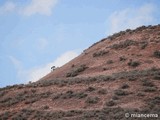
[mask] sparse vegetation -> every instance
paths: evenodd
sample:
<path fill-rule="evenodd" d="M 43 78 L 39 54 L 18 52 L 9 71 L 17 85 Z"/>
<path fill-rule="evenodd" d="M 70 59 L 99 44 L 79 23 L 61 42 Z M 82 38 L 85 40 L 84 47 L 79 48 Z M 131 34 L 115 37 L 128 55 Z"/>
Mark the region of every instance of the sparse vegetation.
<path fill-rule="evenodd" d="M 39 94 L 33 91 L 35 90 L 31 89 L 30 91 L 23 91 L 18 93 L 13 96 L 15 97 L 9 97 L 11 96 L 5 97 L 4 98 L 0 100 L 0 106 L 5 107 L 9 107 L 9 106 L 17 104 L 23 101 L 24 101 L 25 104 L 30 104 L 36 102 L 36 101 L 41 99 L 50 97 L 51 93 L 50 92 L 40 93 Z"/>
<path fill-rule="evenodd" d="M 132 40 L 127 40 L 123 41 L 117 44 L 112 45 L 111 48 L 114 49 L 121 49 L 126 48 L 130 46 L 134 46 L 132 45 L 136 46 L 134 45 L 140 45 L 141 50 L 142 49 L 144 49 L 148 46 L 148 42 L 146 41 L 139 42 Z"/>
<path fill-rule="evenodd" d="M 87 96 L 88 95 L 83 92 L 74 92 L 71 90 L 68 91 L 64 93 L 60 93 L 56 95 L 55 94 L 53 98 L 52 99 L 52 100 L 61 99 L 69 99 L 73 98 L 80 99 L 87 97 Z"/>
<path fill-rule="evenodd" d="M 83 61 L 81 58 L 67 64 L 65 68 L 68 68 L 68 70 L 61 68 L 57 71 L 59 73 L 52 78 L 52 74 L 39 81 L 26 84 L 8 86 L 0 89 L 0 120 L 27 120 L 25 119 L 34 120 L 70 120 L 74 119 L 81 120 L 126 120 L 125 113 L 145 113 L 149 114 L 156 113 L 160 114 L 160 98 L 159 94 L 160 90 L 159 86 L 160 74 L 160 69 L 158 65 L 160 56 L 160 50 L 153 51 L 151 50 L 158 48 L 159 38 L 152 26 L 144 30 L 144 25 L 136 30 L 128 30 L 117 33 L 110 37 L 103 39 L 102 41 L 106 40 L 104 47 L 99 47 L 104 44 L 100 44 L 91 50 L 85 50 L 87 56 L 83 52 L 81 56 L 89 57 Z M 138 34 L 137 40 L 135 40 L 134 33 Z M 63 71 L 68 74 L 62 75 L 59 71 Z M 116 57 L 116 50 L 121 53 Z M 147 31 L 155 34 L 153 36 L 147 33 Z M 126 40 L 126 38 L 133 38 L 133 40 Z M 127 37 L 132 33 L 133 37 Z M 110 49 L 109 54 L 105 52 Z M 156 67 L 150 69 L 151 65 Z M 114 61 L 115 65 L 110 65 Z M 87 60 L 92 58 L 91 62 Z M 92 68 L 87 69 L 89 65 Z M 95 54 L 93 50 L 99 50 L 95 52 Z M 113 46 L 112 42 L 116 43 Z M 143 32 L 141 37 L 141 31 Z M 151 47 L 155 45 L 153 49 Z M 82 64 L 86 62 L 86 65 Z M 101 71 L 106 69 L 107 71 Z M 66 75 L 69 78 L 65 78 Z M 148 43 L 151 41 L 152 44 Z M 134 59 L 130 61 L 129 59 Z M 78 77 L 73 77 L 78 75 Z M 102 72 L 102 74 L 98 73 Z"/>
<path fill-rule="evenodd" d="M 74 69 L 70 72 L 67 73 L 66 77 L 74 77 L 78 75 L 78 74 L 82 72 L 88 68 L 84 63 L 83 65 L 81 65 L 78 67 Z"/>
<path fill-rule="evenodd" d="M 159 113 L 158 111 L 160 111 L 160 107 L 159 109 L 160 105 L 160 96 L 155 96 L 155 97 L 147 99 L 146 102 L 148 104 L 148 108 L 150 109 L 151 112 L 151 110 L 156 112 Z M 149 110 L 148 110 L 148 111 L 149 111 Z"/>
<path fill-rule="evenodd" d="M 156 105 L 158 105 L 159 104 L 160 106 L 160 96 L 154 96 L 156 97 L 152 98 L 150 102 L 151 102 Z"/>
<path fill-rule="evenodd" d="M 107 106 L 103 108 L 98 110 L 76 110 L 60 111 L 55 111 L 37 110 L 32 109 L 26 108 L 28 109 L 23 109 L 17 112 L 15 111 L 12 112 L 8 111 L 5 112 L 0 114 L 0 119 L 3 120 L 11 119 L 14 120 L 21 120 L 32 119 L 41 120 L 39 119 L 46 120 L 51 120 L 49 119 L 56 120 L 68 120 L 73 118 L 81 120 L 126 120 L 125 113 L 140 113 L 140 114 L 145 112 L 146 110 L 128 109 L 124 109 L 120 107 L 116 107 L 112 108 Z M 151 110 L 147 111 L 147 114 L 154 113 L 159 113 L 159 109 L 149 109 Z M 158 104 L 159 98 L 155 98 L 153 99 L 158 99 L 158 102 L 157 100 Z"/>
<path fill-rule="evenodd" d="M 117 44 L 112 45 L 111 48 L 114 49 L 120 49 L 127 48 L 129 46 L 133 45 L 137 45 L 138 43 L 136 41 L 132 40 L 127 40 L 123 41 Z"/>
<path fill-rule="evenodd" d="M 23 85 L 23 88 L 31 88 L 44 87 L 53 86 L 51 85 L 59 86 L 63 85 L 63 86 L 78 84 L 89 84 L 99 82 L 104 82 L 113 81 L 119 79 L 128 79 L 130 81 L 134 81 L 138 79 L 138 78 L 147 77 L 151 77 L 158 80 L 159 78 L 160 69 L 153 67 L 154 68 L 143 70 L 134 70 L 126 72 L 113 73 L 112 75 L 102 75 L 94 77 L 88 77 L 82 78 L 84 77 L 78 78 L 70 78 L 66 80 L 64 79 L 45 80 L 32 83 L 32 84 Z M 14 88 L 15 90 L 18 86 L 19 85 L 13 86 L 8 86 L 0 89 L 0 91 L 2 91 Z"/>
<path fill-rule="evenodd" d="M 103 56 L 109 53 L 109 51 L 101 50 L 101 51 L 93 53 L 93 57 L 98 57 Z"/>
<path fill-rule="evenodd" d="M 144 86 L 151 87 L 155 86 L 154 83 L 149 80 L 143 79 L 142 82 L 143 87 Z"/>
<path fill-rule="evenodd" d="M 145 79 L 140 80 L 142 81 L 142 85 L 146 88 L 144 88 L 144 92 L 154 92 L 158 89 L 157 88 L 153 82 L 150 81 L 152 80 Z"/>

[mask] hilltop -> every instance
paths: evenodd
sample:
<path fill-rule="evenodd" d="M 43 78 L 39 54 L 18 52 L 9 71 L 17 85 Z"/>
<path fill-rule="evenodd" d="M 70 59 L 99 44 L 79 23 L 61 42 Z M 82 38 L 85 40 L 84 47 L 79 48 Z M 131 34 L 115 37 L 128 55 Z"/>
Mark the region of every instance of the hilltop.
<path fill-rule="evenodd" d="M 127 29 L 127 30 L 119 32 L 105 38 L 94 44 L 77 57 L 61 67 L 56 69 L 36 82 L 23 85 L 24 84 L 18 85 L 8 86 L 0 89 L 0 120 L 11 119 L 17 120 L 18 119 L 28 120 L 39 119 L 45 120 L 49 119 L 56 120 L 106 120 L 125 119 L 125 113 L 151 113 L 160 114 L 160 42 L 160 24 L 155 26 L 143 26 L 139 27 L 134 30 Z"/>

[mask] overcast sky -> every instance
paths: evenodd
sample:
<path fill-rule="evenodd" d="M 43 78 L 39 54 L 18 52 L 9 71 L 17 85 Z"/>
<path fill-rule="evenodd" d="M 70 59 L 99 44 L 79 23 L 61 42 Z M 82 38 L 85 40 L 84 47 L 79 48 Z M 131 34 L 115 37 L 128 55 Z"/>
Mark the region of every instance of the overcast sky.
<path fill-rule="evenodd" d="M 64 64 L 78 55 L 85 49 L 94 43 L 105 37 L 121 30 L 124 30 L 128 28 L 133 29 L 139 26 L 144 25 L 155 25 L 160 23 L 160 0 L 0 0 L 0 87 L 3 87 L 7 85 L 11 85 L 15 84 L 26 83 L 29 81 L 35 81 L 50 72 L 52 66 L 60 66 Z"/>

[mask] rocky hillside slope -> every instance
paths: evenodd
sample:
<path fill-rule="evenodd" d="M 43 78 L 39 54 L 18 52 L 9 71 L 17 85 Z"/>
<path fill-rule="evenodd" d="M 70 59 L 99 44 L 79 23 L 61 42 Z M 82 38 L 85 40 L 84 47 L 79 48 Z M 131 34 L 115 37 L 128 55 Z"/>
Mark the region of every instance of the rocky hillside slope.
<path fill-rule="evenodd" d="M 83 51 L 83 53 L 68 63 L 61 67 L 56 69 L 38 81 L 34 83 L 9 86 L 0 89 L 0 120 L 5 120 L 9 119 L 18 120 L 65 120 L 125 120 L 126 118 L 125 113 L 133 114 L 134 113 L 142 113 L 147 114 L 152 113 L 160 115 L 160 25 L 155 26 L 143 26 L 133 30 L 122 31 L 106 38 L 105 38 Z M 147 118 L 150 119 L 160 119 L 157 115 L 153 118 Z M 133 119 L 141 119 L 137 117 Z"/>

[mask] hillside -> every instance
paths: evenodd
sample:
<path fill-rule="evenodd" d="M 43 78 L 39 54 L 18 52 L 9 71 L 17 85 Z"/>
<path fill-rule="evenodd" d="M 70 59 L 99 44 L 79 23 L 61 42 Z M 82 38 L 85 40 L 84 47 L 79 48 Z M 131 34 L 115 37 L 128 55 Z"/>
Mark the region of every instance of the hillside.
<path fill-rule="evenodd" d="M 105 38 L 83 51 L 83 53 L 63 66 L 56 69 L 36 82 L 25 85 L 18 85 L 8 86 L 4 88 L 0 88 L 0 120 L 8 120 L 6 119 L 20 120 L 67 120 L 126 120 L 125 113 L 143 113 L 147 114 L 152 113 L 160 115 L 160 24 L 155 26 L 142 26 L 133 30 L 127 29 L 126 31 L 122 31 L 106 38 Z M 154 118 L 147 118 L 150 119 L 159 119 L 156 117 Z M 134 119 L 141 119 L 137 117 Z"/>

